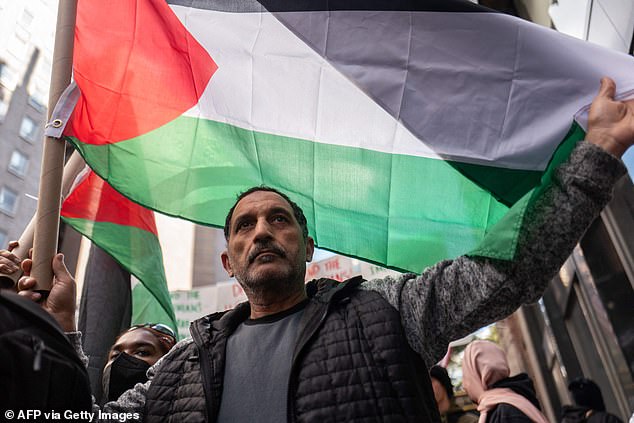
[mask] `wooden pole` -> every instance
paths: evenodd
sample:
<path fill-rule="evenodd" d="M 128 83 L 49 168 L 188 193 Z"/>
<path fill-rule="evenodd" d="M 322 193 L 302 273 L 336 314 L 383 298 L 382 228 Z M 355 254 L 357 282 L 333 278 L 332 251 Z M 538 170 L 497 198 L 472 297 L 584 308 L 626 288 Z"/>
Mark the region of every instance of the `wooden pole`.
<path fill-rule="evenodd" d="M 35 223 L 33 246 L 33 265 L 31 273 L 37 280 L 36 291 L 49 292 L 53 279 L 53 275 L 51 267 L 52 259 L 57 252 L 61 198 L 61 189 L 64 164 L 65 144 L 63 140 L 45 136 L 44 142 L 38 200 Z M 71 82 L 74 36 L 77 0 L 59 0 L 57 21 L 48 107 L 48 119 L 61 94 Z"/>

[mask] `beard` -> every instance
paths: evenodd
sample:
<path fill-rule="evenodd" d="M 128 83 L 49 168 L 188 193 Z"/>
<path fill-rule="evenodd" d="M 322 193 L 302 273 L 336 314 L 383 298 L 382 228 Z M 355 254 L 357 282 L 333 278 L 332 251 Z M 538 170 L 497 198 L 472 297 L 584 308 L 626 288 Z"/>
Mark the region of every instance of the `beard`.
<path fill-rule="evenodd" d="M 258 302 L 259 300 L 279 297 L 283 297 L 294 292 L 304 284 L 305 272 L 305 261 L 289 259 L 286 252 L 280 247 L 270 242 L 259 243 L 249 255 L 247 266 L 235 270 L 234 274 L 236 279 L 244 290 L 250 301 Z M 275 254 L 275 256 L 257 257 L 264 250 Z M 279 263 L 266 266 L 261 265 L 276 261 Z M 257 260 L 261 261 L 260 266 L 253 266 Z"/>

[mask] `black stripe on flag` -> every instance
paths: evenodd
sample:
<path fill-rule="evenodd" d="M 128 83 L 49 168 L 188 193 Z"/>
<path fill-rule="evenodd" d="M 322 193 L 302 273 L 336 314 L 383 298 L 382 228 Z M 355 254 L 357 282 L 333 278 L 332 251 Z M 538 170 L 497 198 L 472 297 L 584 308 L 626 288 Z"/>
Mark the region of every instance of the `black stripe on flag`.
<path fill-rule="evenodd" d="M 208 10 L 237 13 L 253 13 L 267 11 L 274 13 L 279 12 L 324 11 L 397 11 L 438 12 L 480 12 L 497 13 L 494 11 L 466 0 L 338 0 L 263 0 L 259 1 L 253 0 L 167 0 L 168 4 Z"/>

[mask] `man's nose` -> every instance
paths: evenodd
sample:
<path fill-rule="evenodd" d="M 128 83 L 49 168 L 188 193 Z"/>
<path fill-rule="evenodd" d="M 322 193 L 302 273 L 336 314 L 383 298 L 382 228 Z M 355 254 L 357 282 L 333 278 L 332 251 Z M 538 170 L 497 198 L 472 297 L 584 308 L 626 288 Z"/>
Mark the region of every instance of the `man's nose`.
<path fill-rule="evenodd" d="M 259 219 L 256 224 L 254 234 L 255 232 L 254 241 L 256 241 L 272 238 L 273 235 L 271 226 L 266 219 Z"/>

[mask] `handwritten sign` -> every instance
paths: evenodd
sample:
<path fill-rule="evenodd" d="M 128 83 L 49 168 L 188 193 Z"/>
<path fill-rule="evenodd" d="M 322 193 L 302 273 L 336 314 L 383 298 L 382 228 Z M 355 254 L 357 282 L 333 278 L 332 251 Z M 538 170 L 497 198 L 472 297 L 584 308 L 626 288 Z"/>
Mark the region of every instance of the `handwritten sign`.
<path fill-rule="evenodd" d="M 172 291 L 170 294 L 175 313 L 179 338 L 182 339 L 190 336 L 189 329 L 191 322 L 204 316 L 216 312 L 231 309 L 241 302 L 246 301 L 246 296 L 237 281 L 232 280 L 217 283 L 213 285 L 187 290 Z"/>

